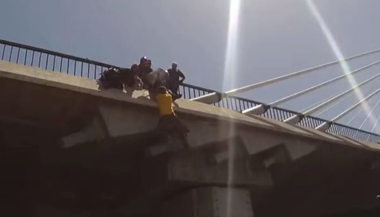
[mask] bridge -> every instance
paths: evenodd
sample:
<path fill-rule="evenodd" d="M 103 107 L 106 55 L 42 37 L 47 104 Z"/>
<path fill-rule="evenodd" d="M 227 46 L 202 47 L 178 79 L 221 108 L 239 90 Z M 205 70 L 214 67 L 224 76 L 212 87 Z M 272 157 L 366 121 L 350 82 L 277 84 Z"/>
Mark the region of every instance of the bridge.
<path fill-rule="evenodd" d="M 236 96 L 237 93 L 277 82 L 342 62 L 341 60 L 223 93 L 187 84 L 180 87 L 184 98 L 175 103 L 175 109 L 191 130 L 189 137 L 190 149 L 186 150 L 175 144 L 159 144 L 152 132 L 158 120 L 156 106 L 145 91 L 135 91 L 132 98 L 114 90 L 100 91 L 95 80 L 100 72 L 112 65 L 8 41 L 0 40 L 0 95 L 3 102 L 0 106 L 1 151 L 0 156 L 3 167 L 1 213 L 34 216 L 240 216 L 292 216 L 297 217 L 339 215 L 355 210 L 361 215 L 366 212 L 377 212 L 376 196 L 379 191 L 379 135 L 374 133 L 337 123 L 338 120 L 377 94 L 379 90 L 374 91 L 330 121 L 311 116 L 315 112 L 328 106 L 355 90 L 373 81 L 377 75 L 303 112 L 298 112 L 276 107 L 280 103 L 332 83 L 333 79 L 269 104 L 262 103 Z M 344 59 L 347 61 L 380 51 L 376 50 Z M 363 67 L 350 73 L 357 73 L 375 64 Z"/>

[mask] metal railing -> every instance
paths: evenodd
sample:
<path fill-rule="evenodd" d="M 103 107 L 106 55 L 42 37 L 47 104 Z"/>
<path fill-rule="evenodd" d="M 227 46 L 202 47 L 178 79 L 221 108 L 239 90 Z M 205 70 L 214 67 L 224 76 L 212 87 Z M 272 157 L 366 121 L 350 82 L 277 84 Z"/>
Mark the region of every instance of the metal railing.
<path fill-rule="evenodd" d="M 48 50 L 21 44 L 0 39 L 0 56 L 2 60 L 24 65 L 41 68 L 47 70 L 68 74 L 80 77 L 85 77 L 91 79 L 97 79 L 103 71 L 109 68 L 121 68 L 116 66 L 100 62 Z M 365 141 L 376 142 L 380 142 L 380 135 L 357 129 L 344 125 L 333 122 L 327 132 Z M 239 112 L 255 106 L 263 104 L 263 103 L 235 96 L 229 96 L 224 98 L 220 101 L 213 104 L 216 106 L 237 111 Z M 186 100 L 216 92 L 212 90 L 188 84 L 181 84 L 180 92 Z M 298 112 L 276 107 L 271 107 L 261 116 L 279 121 L 283 121 L 291 116 L 300 114 Z M 309 128 L 315 128 L 321 124 L 330 121 L 310 116 L 305 116 L 297 125 Z"/>
<path fill-rule="evenodd" d="M 47 70 L 59 72 L 76 76 L 89 78 L 94 79 L 98 78 L 99 74 L 104 70 L 111 67 L 117 67 L 112 65 L 100 62 L 61 53 L 39 48 L 3 40 L 0 40 L 0 54 L 1 60 L 3 60 L 15 63 L 41 68 Z"/>

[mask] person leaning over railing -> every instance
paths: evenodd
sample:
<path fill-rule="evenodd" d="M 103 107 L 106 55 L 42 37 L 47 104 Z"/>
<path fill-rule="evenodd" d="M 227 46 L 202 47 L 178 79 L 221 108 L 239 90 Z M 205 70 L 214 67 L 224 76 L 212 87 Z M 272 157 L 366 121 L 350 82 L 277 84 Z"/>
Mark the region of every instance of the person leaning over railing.
<path fill-rule="evenodd" d="M 125 90 L 128 95 L 131 96 L 134 90 L 141 90 L 143 85 L 143 84 L 140 78 L 138 77 L 137 64 L 135 64 L 129 69 L 130 68 L 125 68 L 117 69 L 111 68 L 102 72 L 100 77 L 98 80 L 99 88 L 102 89 L 116 89 L 121 91 Z"/>

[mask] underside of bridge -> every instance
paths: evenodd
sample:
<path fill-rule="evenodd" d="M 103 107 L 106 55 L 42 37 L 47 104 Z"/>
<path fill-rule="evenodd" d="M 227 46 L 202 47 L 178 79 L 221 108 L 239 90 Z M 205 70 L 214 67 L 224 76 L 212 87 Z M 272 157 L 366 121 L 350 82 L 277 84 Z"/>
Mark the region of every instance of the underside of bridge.
<path fill-rule="evenodd" d="M 206 120 L 187 114 L 179 114 L 198 136 L 206 130 L 209 137 L 189 138 L 199 144 L 189 149 L 184 149 L 174 144 L 161 144 L 152 131 L 158 119 L 153 108 L 125 103 L 58 88 L 4 78 L 0 78 L 0 97 L 2 102 L 0 106 L 0 165 L 1 169 L 0 190 L 0 216 L 96 216 L 127 216 L 166 217 L 257 216 L 262 217 L 287 216 L 291 217 L 348 216 L 379 216 L 377 196 L 380 191 L 379 153 L 364 149 L 326 142 L 294 139 L 291 135 L 279 134 L 270 136 L 281 140 L 264 139 L 257 135 L 272 135 L 265 129 L 250 129 L 249 137 L 238 133 L 225 136 L 224 130 L 229 125 L 219 120 Z M 218 135 L 213 131 L 218 125 L 222 135 Z M 237 132 L 246 130 L 236 125 Z"/>

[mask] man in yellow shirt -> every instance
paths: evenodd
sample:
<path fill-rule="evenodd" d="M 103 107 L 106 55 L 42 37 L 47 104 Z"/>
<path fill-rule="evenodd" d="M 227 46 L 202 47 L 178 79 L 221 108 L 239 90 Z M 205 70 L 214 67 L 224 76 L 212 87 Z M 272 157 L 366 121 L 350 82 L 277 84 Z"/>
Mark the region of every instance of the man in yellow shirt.
<path fill-rule="evenodd" d="M 161 135 L 165 135 L 166 139 L 174 136 L 179 138 L 183 142 L 186 147 L 189 147 L 187 140 L 187 133 L 189 133 L 189 129 L 182 123 L 176 115 L 173 108 L 173 100 L 172 95 L 168 93 L 166 87 L 162 86 L 158 88 L 158 92 L 156 96 L 156 100 L 157 100 L 160 117 L 159 124 L 158 122 L 157 130 Z"/>

